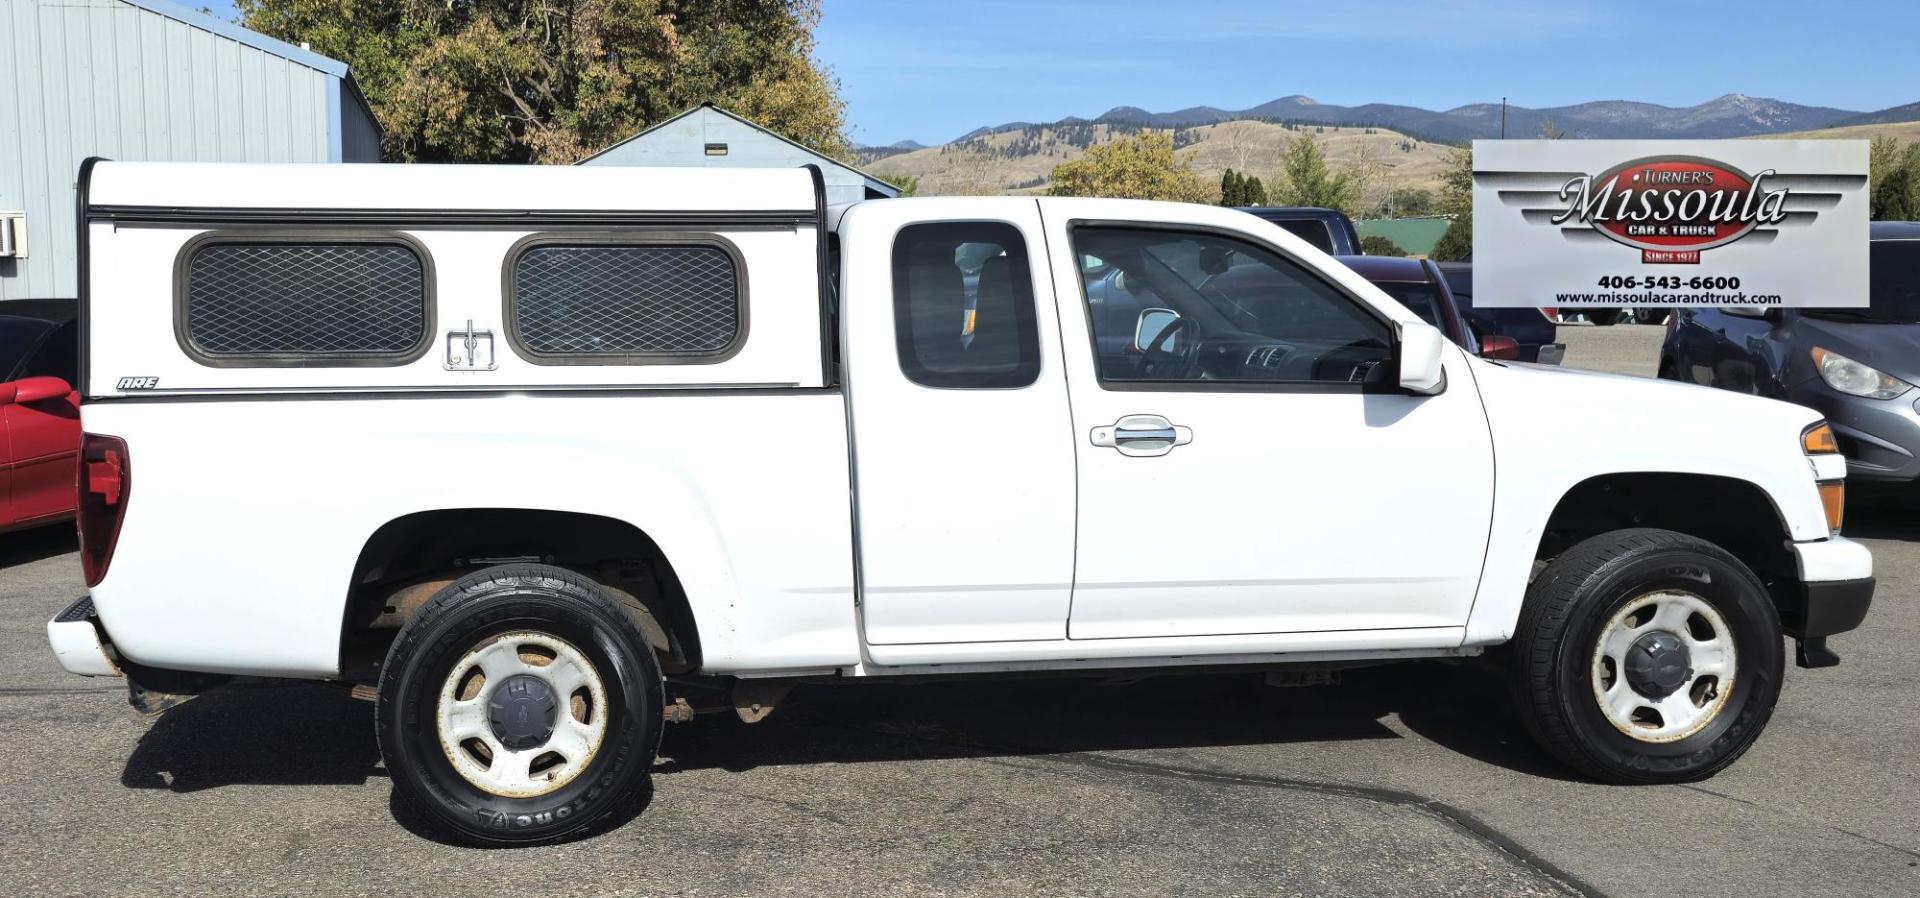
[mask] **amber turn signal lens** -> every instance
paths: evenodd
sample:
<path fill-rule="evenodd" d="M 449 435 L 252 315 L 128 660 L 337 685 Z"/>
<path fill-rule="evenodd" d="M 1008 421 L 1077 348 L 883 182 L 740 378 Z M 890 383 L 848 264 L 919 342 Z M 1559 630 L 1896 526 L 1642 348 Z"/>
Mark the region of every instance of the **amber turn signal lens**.
<path fill-rule="evenodd" d="M 1836 438 L 1830 426 L 1824 421 L 1807 429 L 1803 434 L 1802 440 L 1805 453 L 1810 455 L 1823 454 L 1833 454 L 1839 452 Z"/>
<path fill-rule="evenodd" d="M 1819 482 L 1818 487 L 1828 525 L 1832 533 L 1839 533 L 1843 522 L 1845 503 L 1845 481 Z"/>

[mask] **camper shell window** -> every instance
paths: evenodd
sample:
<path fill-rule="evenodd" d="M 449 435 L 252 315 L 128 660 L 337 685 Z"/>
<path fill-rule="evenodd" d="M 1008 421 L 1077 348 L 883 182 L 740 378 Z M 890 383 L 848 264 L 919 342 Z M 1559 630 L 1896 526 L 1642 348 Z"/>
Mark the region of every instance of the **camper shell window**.
<path fill-rule="evenodd" d="M 185 352 L 202 364 L 218 367 L 305 367 L 402 365 L 419 358 L 427 349 L 432 326 L 431 263 L 423 247 L 401 234 L 335 233 L 212 232 L 190 241 L 180 253 L 176 274 L 176 334 Z"/>
<path fill-rule="evenodd" d="M 746 277 L 740 253 L 732 243 L 714 235 L 652 235 L 601 237 L 545 234 L 524 240 L 508 254 L 503 278 L 509 336 L 516 352 L 534 364 L 696 364 L 722 361 L 739 350 L 747 332 Z"/>

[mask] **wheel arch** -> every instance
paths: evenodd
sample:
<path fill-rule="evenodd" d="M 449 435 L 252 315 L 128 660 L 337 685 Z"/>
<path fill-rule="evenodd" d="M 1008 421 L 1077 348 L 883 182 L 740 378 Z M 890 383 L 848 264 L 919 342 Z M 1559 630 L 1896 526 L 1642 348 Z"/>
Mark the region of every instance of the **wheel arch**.
<path fill-rule="evenodd" d="M 1541 530 L 1534 556 L 1535 563 L 1548 561 L 1587 538 L 1620 529 L 1650 527 L 1688 534 L 1719 546 L 1743 562 L 1759 577 L 1777 607 L 1783 608 L 1797 586 L 1797 562 L 1791 546 L 1792 534 L 1788 521 L 1772 495 L 1758 483 L 1737 477 L 1702 473 L 1648 472 L 1617 472 L 1591 476 L 1572 485 L 1559 497 Z"/>
<path fill-rule="evenodd" d="M 376 669 L 394 635 L 429 598 L 457 579 L 483 567 L 518 562 L 544 563 L 576 571 L 643 609 L 638 621 L 654 642 L 662 665 L 675 672 L 697 670 L 704 661 L 698 616 L 679 567 L 654 534 L 623 518 L 579 511 L 508 507 L 465 507 L 419 510 L 390 518 L 369 534 L 356 556 L 343 605 L 340 645 L 340 671 L 351 679 Z"/>

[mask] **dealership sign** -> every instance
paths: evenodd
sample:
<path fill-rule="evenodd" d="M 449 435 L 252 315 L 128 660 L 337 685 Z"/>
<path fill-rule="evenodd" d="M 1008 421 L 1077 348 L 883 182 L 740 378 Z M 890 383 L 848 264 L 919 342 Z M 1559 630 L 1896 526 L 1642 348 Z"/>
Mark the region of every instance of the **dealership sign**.
<path fill-rule="evenodd" d="M 1860 307 L 1868 304 L 1868 153 L 1865 141 L 1634 141 L 1528 140 L 1473 143 L 1475 305 L 1493 307 L 1753 306 Z"/>

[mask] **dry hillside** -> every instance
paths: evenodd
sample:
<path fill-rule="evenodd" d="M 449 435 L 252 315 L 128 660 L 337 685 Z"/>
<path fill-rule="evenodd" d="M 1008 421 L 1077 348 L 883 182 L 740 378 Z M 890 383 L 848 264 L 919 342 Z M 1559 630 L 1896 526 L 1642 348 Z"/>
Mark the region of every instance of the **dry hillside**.
<path fill-rule="evenodd" d="M 1367 192 L 1374 201 L 1396 187 L 1415 186 L 1437 191 L 1445 157 L 1453 148 L 1410 138 L 1396 132 L 1376 128 L 1299 126 L 1300 131 L 1265 122 L 1245 120 L 1180 129 L 1174 133 L 1182 155 L 1190 154 L 1197 169 L 1214 181 L 1229 167 L 1257 176 L 1270 186 L 1278 181 L 1276 170 L 1282 148 L 1306 132 L 1316 131 L 1333 165 L 1364 164 L 1380 172 Z M 1082 154 L 1087 146 L 1109 141 L 1122 132 L 1106 124 L 1047 125 L 1011 130 L 882 158 L 865 166 L 878 175 L 918 176 L 920 195 L 1013 193 L 1041 191 L 1053 166 Z"/>
<path fill-rule="evenodd" d="M 1920 121 L 1907 122 L 1871 124 L 1785 133 L 1758 135 L 1750 139 L 1849 139 L 1870 140 L 1877 137 L 1890 136 L 1905 142 L 1920 141 Z"/>

